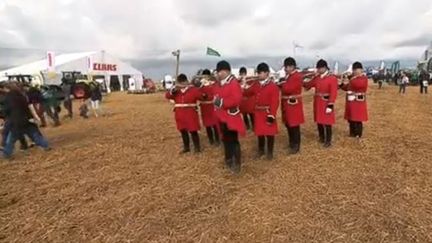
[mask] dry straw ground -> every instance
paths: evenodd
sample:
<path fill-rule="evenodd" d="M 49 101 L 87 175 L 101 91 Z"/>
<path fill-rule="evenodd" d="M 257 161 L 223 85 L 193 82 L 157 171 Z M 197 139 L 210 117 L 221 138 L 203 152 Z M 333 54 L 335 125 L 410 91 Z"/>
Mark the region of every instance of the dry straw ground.
<path fill-rule="evenodd" d="M 311 97 L 306 98 L 307 122 L 303 128 L 303 147 L 300 155 L 287 156 L 287 134 L 282 128 L 276 142 L 276 159 L 271 162 L 253 159 L 256 145 L 254 136 L 250 133 L 242 142 L 244 165 L 241 175 L 235 176 L 224 168 L 221 149 L 209 147 L 203 135 L 204 153 L 197 155 L 179 156 L 180 138 L 175 129 L 170 105 L 161 94 L 139 95 L 113 94 L 106 99 L 105 108 L 113 114 L 108 117 L 85 120 L 75 118 L 58 128 L 50 128 L 43 130 L 55 149 L 47 154 L 33 148 L 29 157 L 18 152 L 14 162 L 0 161 L 0 240 L 4 242 L 432 242 L 432 96 L 420 96 L 417 88 L 409 88 L 406 96 L 397 95 L 396 87 L 386 87 L 382 91 L 372 87 L 369 93 L 370 122 L 365 126 L 365 137 L 362 144 L 347 137 L 347 126 L 343 118 L 344 99 L 340 95 L 337 103 L 338 117 L 333 148 L 326 150 L 318 145 L 311 112 Z"/>

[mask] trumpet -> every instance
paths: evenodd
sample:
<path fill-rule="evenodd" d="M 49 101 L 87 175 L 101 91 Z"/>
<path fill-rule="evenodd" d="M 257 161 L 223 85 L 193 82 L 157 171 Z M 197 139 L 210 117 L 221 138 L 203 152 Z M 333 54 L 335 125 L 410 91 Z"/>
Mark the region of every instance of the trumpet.
<path fill-rule="evenodd" d="M 176 90 L 183 89 L 189 87 L 191 87 L 194 86 L 188 83 L 183 83 L 179 84 L 181 83 L 176 83 L 174 87 Z"/>
<path fill-rule="evenodd" d="M 260 78 L 257 76 L 245 76 L 241 78 L 243 80 L 247 82 L 252 81 L 258 80 Z"/>

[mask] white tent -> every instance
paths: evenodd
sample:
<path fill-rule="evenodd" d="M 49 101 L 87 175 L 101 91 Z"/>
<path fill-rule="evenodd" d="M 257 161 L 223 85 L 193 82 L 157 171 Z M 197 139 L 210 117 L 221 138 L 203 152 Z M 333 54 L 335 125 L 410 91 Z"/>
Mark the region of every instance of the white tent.
<path fill-rule="evenodd" d="M 47 59 L 44 59 L 9 69 L 0 71 L 0 76 L 17 75 L 42 75 L 44 84 L 61 84 L 62 72 L 70 72 L 74 71 L 81 72 L 82 74 L 100 78 L 101 76 L 105 81 L 105 83 L 109 92 L 114 82 L 118 82 L 118 86 L 120 86 L 120 90 L 124 90 L 125 86 L 129 86 L 128 77 L 134 77 L 136 89 L 141 89 L 143 82 L 143 76 L 141 72 L 130 65 L 110 55 L 103 51 L 98 51 L 96 52 L 87 52 L 67 54 L 62 54 L 55 57 L 54 56 L 53 67 L 49 68 Z"/>

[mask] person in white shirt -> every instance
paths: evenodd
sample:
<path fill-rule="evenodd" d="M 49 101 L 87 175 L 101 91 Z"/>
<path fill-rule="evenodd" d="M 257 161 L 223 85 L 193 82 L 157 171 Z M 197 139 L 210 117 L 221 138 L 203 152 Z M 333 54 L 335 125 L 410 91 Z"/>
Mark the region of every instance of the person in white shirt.
<path fill-rule="evenodd" d="M 399 93 L 405 94 L 406 90 L 406 87 L 409 83 L 409 79 L 406 74 L 407 73 L 402 73 L 402 79 L 400 83 L 400 86 Z"/>

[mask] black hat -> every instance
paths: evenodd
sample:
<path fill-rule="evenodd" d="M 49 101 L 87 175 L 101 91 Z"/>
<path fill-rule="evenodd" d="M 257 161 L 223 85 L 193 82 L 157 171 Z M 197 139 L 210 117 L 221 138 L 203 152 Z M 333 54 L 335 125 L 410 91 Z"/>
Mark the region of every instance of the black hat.
<path fill-rule="evenodd" d="M 182 83 L 189 81 L 188 80 L 186 75 L 184 74 L 179 74 L 177 78 L 177 82 Z"/>
<path fill-rule="evenodd" d="M 239 71 L 239 74 L 247 74 L 247 69 L 245 67 L 241 67 Z"/>
<path fill-rule="evenodd" d="M 284 65 L 285 67 L 289 66 L 293 66 L 295 67 L 297 66 L 296 63 L 295 59 L 291 57 L 289 57 L 284 60 Z"/>
<path fill-rule="evenodd" d="M 211 73 L 209 69 L 205 69 L 202 71 L 202 75 L 211 75 Z"/>
<path fill-rule="evenodd" d="M 353 70 L 358 69 L 363 69 L 363 67 L 361 63 L 359 62 L 354 62 L 352 68 Z"/>
<path fill-rule="evenodd" d="M 326 61 L 322 59 L 320 59 L 317 63 L 316 68 L 324 68 L 324 67 L 328 69 L 328 65 Z"/>
<path fill-rule="evenodd" d="M 229 63 L 226 61 L 224 60 L 217 63 L 216 71 L 218 72 L 223 70 L 230 71 L 231 71 L 231 67 Z"/>
<path fill-rule="evenodd" d="M 257 73 L 266 72 L 270 72 L 269 66 L 265 63 L 260 63 L 257 67 Z"/>

